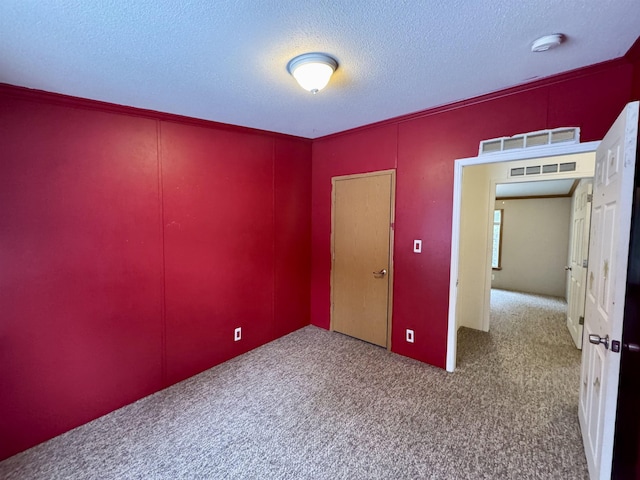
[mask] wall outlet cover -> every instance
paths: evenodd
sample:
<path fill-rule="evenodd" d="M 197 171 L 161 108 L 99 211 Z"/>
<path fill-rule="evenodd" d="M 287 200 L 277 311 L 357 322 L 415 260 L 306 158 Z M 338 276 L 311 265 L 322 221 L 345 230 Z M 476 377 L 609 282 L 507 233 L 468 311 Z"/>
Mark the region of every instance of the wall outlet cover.
<path fill-rule="evenodd" d="M 406 341 L 409 343 L 414 343 L 414 331 L 410 329 L 407 329 L 406 332 Z"/>
<path fill-rule="evenodd" d="M 241 327 L 239 327 L 234 330 L 234 341 L 238 341 L 241 340 L 242 333 L 241 331 Z"/>
<path fill-rule="evenodd" d="M 416 253 L 421 253 L 422 247 L 422 240 L 414 240 L 413 252 Z"/>

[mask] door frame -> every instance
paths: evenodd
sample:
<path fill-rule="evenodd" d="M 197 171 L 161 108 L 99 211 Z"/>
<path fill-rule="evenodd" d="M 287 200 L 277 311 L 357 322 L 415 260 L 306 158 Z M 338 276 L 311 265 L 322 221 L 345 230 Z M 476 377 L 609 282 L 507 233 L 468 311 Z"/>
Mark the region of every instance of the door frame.
<path fill-rule="evenodd" d="M 391 196 L 390 215 L 389 238 L 388 282 L 387 325 L 387 344 L 386 349 L 391 352 L 392 334 L 393 290 L 394 267 L 393 263 L 394 251 L 395 217 L 396 185 L 396 169 L 390 169 L 378 171 L 338 176 L 331 177 L 332 188 L 331 195 L 331 236 L 330 243 L 331 259 L 330 282 L 330 331 L 334 331 L 333 326 L 334 285 L 335 239 L 335 183 L 336 181 L 387 175 L 391 175 Z"/>
<path fill-rule="evenodd" d="M 572 205 L 569 256 L 567 264 L 570 268 L 567 277 L 566 289 L 567 307 L 567 327 L 568 325 L 572 307 L 569 301 L 574 299 L 570 298 L 574 272 L 573 269 L 573 260 L 575 244 L 575 202 L 579 201 L 576 193 L 580 187 L 579 183 L 572 195 Z M 587 256 L 587 263 L 589 256 L 588 250 L 589 244 L 592 202 L 587 199 L 585 208 L 589 211 L 585 215 L 585 223 L 582 227 L 582 247 L 584 248 L 586 240 Z M 580 302 L 583 321 L 584 319 L 584 308 L 586 296 L 586 286 L 587 268 L 583 264 L 581 273 L 584 278 L 582 278 L 582 285 L 581 289 L 584 290 L 584 295 L 578 295 L 578 301 Z M 580 345 L 575 345 L 580 350 L 582 350 L 583 344 L 583 325 L 579 325 L 580 334 Z M 593 189 L 593 179 L 591 179 L 591 183 L 587 184 L 587 195 L 592 195 Z M 571 333 L 574 343 L 577 343 L 572 333 Z M 581 182 L 586 179 L 580 179 Z"/>
<path fill-rule="evenodd" d="M 601 141 L 596 141 L 566 145 L 552 145 L 540 147 L 535 147 L 514 151 L 507 151 L 485 154 L 480 156 L 457 159 L 454 163 L 454 176 L 451 249 L 449 300 L 447 341 L 446 371 L 453 372 L 456 367 L 457 329 L 456 319 L 457 315 L 456 307 L 457 299 L 457 288 L 459 272 L 461 204 L 462 190 L 462 175 L 464 167 L 468 166 L 486 164 L 525 160 L 575 154 L 595 152 Z M 495 199 L 495 182 L 492 182 L 493 190 L 493 195 Z"/>

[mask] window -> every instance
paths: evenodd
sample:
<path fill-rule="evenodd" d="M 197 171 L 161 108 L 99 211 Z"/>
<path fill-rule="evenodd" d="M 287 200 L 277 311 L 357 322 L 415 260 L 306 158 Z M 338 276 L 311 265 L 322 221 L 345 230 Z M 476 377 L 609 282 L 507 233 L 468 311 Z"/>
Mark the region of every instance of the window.
<path fill-rule="evenodd" d="M 501 251 L 502 233 L 503 211 L 502 209 L 494 210 L 493 233 L 492 267 L 494 269 L 501 269 Z"/>

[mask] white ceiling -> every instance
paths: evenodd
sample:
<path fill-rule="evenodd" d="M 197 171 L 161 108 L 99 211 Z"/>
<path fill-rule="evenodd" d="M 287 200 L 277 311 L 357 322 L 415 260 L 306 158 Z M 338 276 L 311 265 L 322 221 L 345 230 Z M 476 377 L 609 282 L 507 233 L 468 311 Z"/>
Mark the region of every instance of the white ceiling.
<path fill-rule="evenodd" d="M 553 196 L 561 196 L 568 195 L 571 191 L 573 185 L 576 179 L 561 179 L 557 180 L 536 181 L 499 184 L 496 185 L 496 199 L 512 197 L 530 197 Z"/>
<path fill-rule="evenodd" d="M 624 55 L 640 33 L 640 0 L 474 0 L 451 0 L 443 2 L 408 0 L 345 1 L 341 0 L 183 0 L 1 0 L 0 5 L 0 82 L 4 83 L 306 137 L 316 137 L 475 96 Z M 310 51 L 323 51 L 335 57 L 341 65 L 327 88 L 315 96 L 303 91 L 285 70 L 291 57 Z M 539 36 L 552 33 L 566 33 L 568 41 L 560 48 L 544 53 L 530 53 L 530 44 Z"/>

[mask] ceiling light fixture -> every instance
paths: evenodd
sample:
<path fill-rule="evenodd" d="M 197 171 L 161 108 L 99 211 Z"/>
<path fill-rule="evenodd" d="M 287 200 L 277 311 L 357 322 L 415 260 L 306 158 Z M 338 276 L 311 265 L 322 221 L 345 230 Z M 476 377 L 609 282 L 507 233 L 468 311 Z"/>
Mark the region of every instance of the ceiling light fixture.
<path fill-rule="evenodd" d="M 337 61 L 328 55 L 321 53 L 306 53 L 296 57 L 289 61 L 287 68 L 289 72 L 297 81 L 302 88 L 314 94 L 323 89 L 328 83 L 332 75 L 338 67 Z"/>
<path fill-rule="evenodd" d="M 553 34 L 541 37 L 534 41 L 531 47 L 531 52 L 543 52 L 557 47 L 565 40 L 565 36 L 562 34 Z"/>

